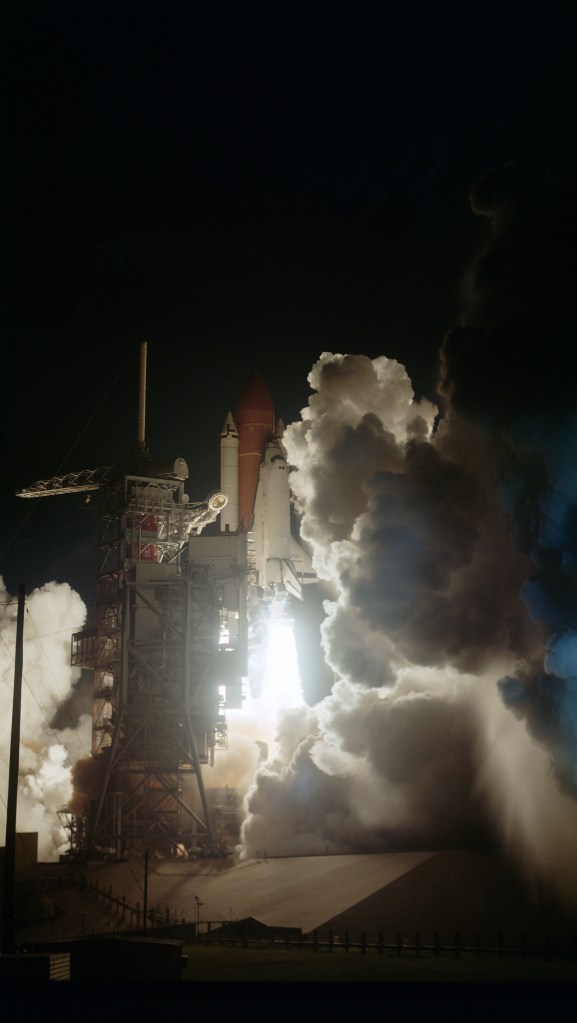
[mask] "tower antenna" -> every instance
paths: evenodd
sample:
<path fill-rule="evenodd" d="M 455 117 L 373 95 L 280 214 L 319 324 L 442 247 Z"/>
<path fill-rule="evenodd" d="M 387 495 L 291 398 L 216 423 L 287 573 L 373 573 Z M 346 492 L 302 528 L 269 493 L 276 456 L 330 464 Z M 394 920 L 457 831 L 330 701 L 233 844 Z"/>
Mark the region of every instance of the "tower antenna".
<path fill-rule="evenodd" d="M 139 389 L 138 423 L 137 442 L 138 449 L 141 453 L 145 451 L 145 430 L 146 408 L 146 386 L 147 364 L 147 342 L 143 341 L 140 345 L 140 366 Z"/>

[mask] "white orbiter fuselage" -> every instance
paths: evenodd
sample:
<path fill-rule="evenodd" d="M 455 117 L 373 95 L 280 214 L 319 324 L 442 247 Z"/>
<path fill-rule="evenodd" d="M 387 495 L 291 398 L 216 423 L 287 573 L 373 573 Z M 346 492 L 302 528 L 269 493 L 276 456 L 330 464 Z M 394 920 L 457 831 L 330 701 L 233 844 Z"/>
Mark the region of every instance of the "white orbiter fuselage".
<path fill-rule="evenodd" d="M 247 380 L 238 404 L 236 420 L 228 413 L 221 432 L 221 490 L 228 496 L 228 503 L 219 517 L 221 532 L 247 532 L 249 564 L 255 584 L 264 597 L 273 597 L 284 593 L 302 600 L 302 585 L 317 580 L 309 556 L 293 536 L 291 530 L 291 501 L 288 464 L 282 440 L 283 424 L 274 420 L 274 408 L 268 387 L 256 372 Z"/>

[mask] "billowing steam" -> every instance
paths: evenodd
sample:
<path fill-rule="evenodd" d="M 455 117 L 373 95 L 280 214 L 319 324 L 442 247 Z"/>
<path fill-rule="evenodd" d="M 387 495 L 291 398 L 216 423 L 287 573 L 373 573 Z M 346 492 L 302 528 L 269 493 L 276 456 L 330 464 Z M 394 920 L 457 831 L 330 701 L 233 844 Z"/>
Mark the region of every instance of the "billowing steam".
<path fill-rule="evenodd" d="M 577 837 L 577 380 L 575 369 L 575 317 L 567 268 L 559 248 L 573 228 L 561 190 L 539 191 L 512 166 L 481 181 L 472 193 L 473 209 L 491 219 L 494 237 L 469 274 L 463 319 L 447 336 L 441 348 L 439 407 L 415 398 L 408 372 L 394 359 L 324 353 L 310 371 L 310 403 L 284 434 L 302 535 L 312 546 L 315 568 L 327 594 L 320 642 L 336 680 L 330 693 L 313 707 L 302 705 L 280 718 L 276 754 L 260 766 L 248 796 L 241 855 L 265 848 L 272 854 L 435 848 L 485 842 L 506 844 L 529 872 L 577 900 L 577 880 L 573 860 Z"/>
<path fill-rule="evenodd" d="M 91 714 L 86 715 L 79 720 L 75 713 L 68 720 L 64 708 L 73 705 L 79 670 L 70 667 L 70 644 L 72 631 L 82 627 L 86 617 L 86 609 L 80 597 L 66 584 L 50 582 L 26 596 L 25 604 L 22 696 L 21 707 L 19 781 L 16 828 L 20 832 L 38 832 L 38 859 L 45 861 L 57 860 L 59 852 L 68 848 L 68 840 L 57 812 L 66 807 L 72 794 L 71 767 L 79 756 L 86 756 L 90 748 Z M 6 827 L 6 802 L 10 751 L 16 634 L 17 600 L 9 595 L 0 579 L 0 696 L 3 712 L 0 718 L 0 791 L 4 794 L 0 806 L 0 825 L 3 845 Z"/>

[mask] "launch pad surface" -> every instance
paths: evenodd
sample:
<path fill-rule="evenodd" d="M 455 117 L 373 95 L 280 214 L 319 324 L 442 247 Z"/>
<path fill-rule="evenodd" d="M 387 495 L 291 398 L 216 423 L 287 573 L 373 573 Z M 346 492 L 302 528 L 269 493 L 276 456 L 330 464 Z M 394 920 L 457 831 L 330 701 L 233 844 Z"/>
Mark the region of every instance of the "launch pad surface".
<path fill-rule="evenodd" d="M 456 932 L 471 941 L 478 933 L 495 942 L 500 933 L 506 941 L 518 942 L 522 935 L 540 942 L 549 935 L 574 932 L 576 910 L 553 901 L 549 893 L 530 892 L 522 878 L 495 853 L 472 850 L 416 851 L 360 855 L 331 855 L 253 859 L 249 860 L 151 861 L 148 872 L 148 905 L 182 919 L 199 923 L 201 932 L 226 922 L 253 918 L 270 927 L 295 928 L 307 935 L 320 928 L 339 934 L 355 931 L 413 934 L 417 931 L 432 938 L 435 933 L 453 938 Z M 142 861 L 90 863 L 87 875 L 90 881 L 133 904 L 143 904 L 144 875 Z"/>
<path fill-rule="evenodd" d="M 148 868 L 148 895 L 151 905 L 165 906 L 189 919 L 195 919 L 195 895 L 201 901 L 201 920 L 212 924 L 254 917 L 268 926 L 297 928 L 307 933 L 322 925 L 337 914 L 346 912 L 349 908 L 413 869 L 433 855 L 429 852 L 402 853 L 362 856 L 346 855 L 274 858 L 250 859 L 232 864 L 226 861 L 174 862 L 159 863 Z M 138 893 L 143 880 L 135 871 L 143 869 L 134 863 L 91 864 L 90 875 L 92 880 L 142 900 Z"/>

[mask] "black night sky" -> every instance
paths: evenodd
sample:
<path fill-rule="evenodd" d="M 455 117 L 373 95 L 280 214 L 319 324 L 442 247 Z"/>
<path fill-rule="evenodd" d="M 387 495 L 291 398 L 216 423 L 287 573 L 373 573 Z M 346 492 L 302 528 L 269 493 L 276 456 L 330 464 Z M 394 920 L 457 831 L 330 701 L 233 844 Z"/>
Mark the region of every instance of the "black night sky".
<path fill-rule="evenodd" d="M 90 605 L 94 557 L 94 512 L 74 496 L 30 503 L 16 499 L 14 490 L 53 475 L 116 461 L 135 445 L 139 342 L 149 341 L 147 443 L 155 455 L 187 459 L 191 500 L 199 500 L 218 485 L 219 429 L 250 371 L 258 368 L 270 386 L 279 416 L 291 423 L 308 400 L 307 373 L 323 351 L 390 356 L 405 364 L 417 393 L 436 399 L 439 348 L 447 331 L 459 321 L 468 267 L 488 237 L 489 224 L 470 210 L 469 190 L 478 177 L 513 161 L 532 182 L 571 182 L 575 158 L 575 19 L 571 5 L 540 2 L 488 4 L 278 3 L 8 3 L 3 26 L 2 294 L 3 442 L 5 464 L 1 494 L 4 525 L 0 570 L 11 593 L 22 580 L 29 589 L 51 578 L 72 583 Z"/>

